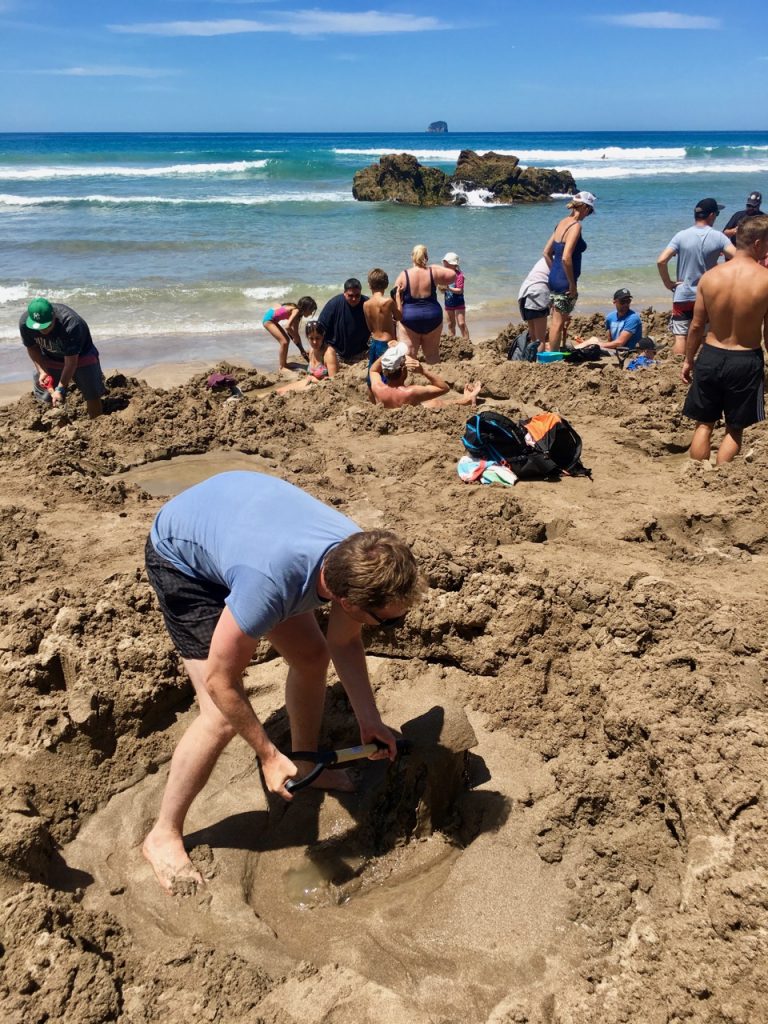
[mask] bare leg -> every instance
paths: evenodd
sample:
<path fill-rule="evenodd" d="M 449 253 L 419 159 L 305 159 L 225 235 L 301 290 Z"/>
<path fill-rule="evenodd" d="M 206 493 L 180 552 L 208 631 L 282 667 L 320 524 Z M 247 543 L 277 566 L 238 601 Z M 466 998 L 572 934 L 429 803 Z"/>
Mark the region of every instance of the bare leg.
<path fill-rule="evenodd" d="M 553 307 L 552 312 L 547 345 L 546 346 L 546 351 L 556 351 L 560 348 L 561 335 L 565 317 L 560 311 Z"/>
<path fill-rule="evenodd" d="M 314 378 L 308 375 L 302 379 L 301 379 L 282 386 L 276 389 L 276 394 L 283 395 L 289 392 L 306 389 L 311 383 L 316 382 Z"/>
<path fill-rule="evenodd" d="M 174 752 L 158 818 L 143 845 L 143 854 L 152 866 L 161 885 L 170 892 L 177 877 L 200 884 L 203 880 L 190 861 L 183 844 L 183 830 L 185 818 L 193 801 L 205 785 L 221 753 L 236 733 L 214 704 L 204 685 L 206 661 L 183 659 L 184 666 L 192 682 L 199 702 L 200 714 L 184 734 Z"/>
<path fill-rule="evenodd" d="M 533 341 L 538 341 L 540 350 L 543 351 L 546 344 L 547 332 L 547 317 L 544 316 L 525 322 L 529 333 L 529 339 Z"/>
<path fill-rule="evenodd" d="M 701 461 L 709 460 L 711 449 L 711 437 L 714 426 L 714 423 L 705 423 L 697 422 L 692 439 L 689 454 L 691 459 Z"/>
<path fill-rule="evenodd" d="M 743 428 L 737 428 L 726 425 L 725 431 L 725 435 L 719 447 L 716 458 L 716 463 L 720 465 L 731 461 L 739 454 L 741 447 L 743 435 Z"/>
<path fill-rule="evenodd" d="M 467 385 L 464 388 L 463 395 L 431 399 L 421 403 L 424 407 L 432 409 L 441 409 L 448 406 L 464 406 L 471 405 L 474 409 L 476 406 L 476 401 L 482 386 L 481 382 L 477 381 Z"/>
<path fill-rule="evenodd" d="M 456 314 L 454 309 L 446 309 L 445 312 L 447 320 L 448 334 L 455 337 L 456 331 Z"/>
<path fill-rule="evenodd" d="M 94 399 L 86 400 L 86 407 L 89 418 L 94 419 L 103 413 L 103 405 L 101 397 Z"/>
<path fill-rule="evenodd" d="M 270 320 L 263 324 L 265 330 L 279 343 L 279 369 L 287 369 L 287 357 L 289 345 L 289 338 L 279 325 Z"/>
<path fill-rule="evenodd" d="M 440 358 L 440 339 L 442 331 L 442 325 L 441 325 L 428 334 L 416 336 L 420 342 L 425 362 L 429 364 L 435 364 L 439 362 Z M 409 331 L 409 337 L 411 336 Z"/>
<path fill-rule="evenodd" d="M 325 639 L 313 613 L 309 612 L 293 617 L 280 624 L 268 635 L 268 639 L 289 665 L 286 683 L 286 705 L 291 727 L 291 741 L 293 750 L 316 750 L 318 742 L 324 709 L 329 652 Z M 319 788 L 350 791 L 355 788 L 346 772 L 336 770 L 322 772 L 313 785 Z"/>
<path fill-rule="evenodd" d="M 470 339 L 466 323 L 466 313 L 464 309 L 456 310 L 456 318 L 460 333 L 464 340 L 469 341 Z"/>
<path fill-rule="evenodd" d="M 672 351 L 674 355 L 684 355 L 687 339 L 687 334 L 685 335 L 675 335 Z"/>

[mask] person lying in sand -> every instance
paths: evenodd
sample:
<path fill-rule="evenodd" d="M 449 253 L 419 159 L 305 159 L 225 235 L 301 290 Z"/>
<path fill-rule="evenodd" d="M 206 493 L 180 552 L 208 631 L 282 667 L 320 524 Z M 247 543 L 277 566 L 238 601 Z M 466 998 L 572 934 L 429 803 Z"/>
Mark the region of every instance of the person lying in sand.
<path fill-rule="evenodd" d="M 479 381 L 465 386 L 463 395 L 453 395 L 448 398 L 443 398 L 450 390 L 450 385 L 415 358 L 407 355 L 408 343 L 401 342 L 389 348 L 370 368 L 371 389 L 376 403 L 390 409 L 408 406 L 423 405 L 428 408 L 439 409 L 451 405 L 475 405 L 482 386 Z M 406 383 L 409 371 L 423 376 L 428 383 L 422 385 L 410 385 Z"/>
<path fill-rule="evenodd" d="M 330 350 L 325 340 L 325 329 L 322 323 L 316 320 L 312 320 L 307 323 L 305 331 L 307 341 L 309 345 L 308 366 L 303 378 L 276 389 L 278 394 L 282 395 L 291 391 L 302 390 L 313 384 L 320 383 L 333 377 L 338 371 L 338 363 L 336 359 L 327 359 Z"/>
<path fill-rule="evenodd" d="M 256 751 L 268 790 L 290 801 L 286 781 L 309 770 L 309 766 L 294 763 L 273 745 L 247 699 L 242 677 L 262 637 L 267 639 L 287 663 L 286 700 L 293 750 L 317 750 L 325 697 L 326 673 L 331 660 L 359 723 L 361 743 L 380 741 L 384 748 L 371 758 L 396 757 L 395 737 L 382 721 L 369 681 L 361 635 L 362 627 L 398 626 L 422 592 L 422 581 L 411 549 L 392 532 L 380 529 L 362 532 L 353 521 L 285 481 L 255 472 L 234 471 L 217 475 L 175 496 L 158 512 L 145 548 L 147 571 L 170 635 L 194 687 L 201 713 L 179 741 L 173 756 L 158 818 L 142 847 L 161 885 L 170 892 L 192 888 L 202 880 L 184 849 L 183 830 L 188 809 L 206 783 L 223 749 L 238 734 Z M 352 780 L 339 771 L 322 773 L 312 785 L 350 791 Z M 326 602 L 330 608 L 326 636 L 321 631 L 313 611 Z"/>

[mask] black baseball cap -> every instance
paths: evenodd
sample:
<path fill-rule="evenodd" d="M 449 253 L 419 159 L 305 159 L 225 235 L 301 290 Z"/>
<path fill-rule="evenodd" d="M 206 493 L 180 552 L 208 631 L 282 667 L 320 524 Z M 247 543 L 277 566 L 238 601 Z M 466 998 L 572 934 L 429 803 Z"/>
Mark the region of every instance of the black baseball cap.
<path fill-rule="evenodd" d="M 748 195 L 746 202 L 747 207 L 760 207 L 762 200 L 762 194 L 758 191 L 753 191 Z"/>
<path fill-rule="evenodd" d="M 701 200 L 697 203 L 694 212 L 695 217 L 700 218 L 704 218 L 709 216 L 714 213 L 718 213 L 725 208 L 723 204 L 719 204 L 716 199 L 709 197 Z"/>
<path fill-rule="evenodd" d="M 631 292 L 626 288 L 620 288 L 614 292 L 613 299 L 614 301 L 627 300 L 631 300 L 632 298 Z"/>

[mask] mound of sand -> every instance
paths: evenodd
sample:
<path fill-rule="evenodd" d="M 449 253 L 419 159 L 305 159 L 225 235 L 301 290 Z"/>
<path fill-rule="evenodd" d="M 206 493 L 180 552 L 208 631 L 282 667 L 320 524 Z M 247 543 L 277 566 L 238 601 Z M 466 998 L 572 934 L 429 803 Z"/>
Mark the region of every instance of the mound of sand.
<path fill-rule="evenodd" d="M 654 370 L 627 373 L 608 360 L 597 366 L 510 364 L 503 357 L 513 328 L 482 347 L 445 339 L 445 377 L 459 389 L 469 379 L 482 379 L 487 403 L 515 416 L 546 408 L 561 411 L 580 432 L 593 478 L 503 488 L 462 485 L 455 472 L 466 409 L 382 411 L 365 401 L 361 367 L 349 368 L 334 383 L 280 398 L 272 375 L 234 369 L 246 398 L 231 403 L 206 391 L 203 373 L 183 387 L 161 390 L 118 374 L 111 377 L 107 416 L 89 423 L 75 397 L 68 423 L 41 416 L 30 396 L 1 410 L 0 584 L 0 1019 L 9 1024 L 179 1024 L 197 1020 L 234 1024 L 625 1022 L 752 1022 L 764 1019 L 767 994 L 766 654 L 768 434 L 762 425 L 749 431 L 743 457 L 723 469 L 689 463 L 678 365 L 663 357 Z M 410 541 L 430 583 L 429 596 L 395 635 L 371 630 L 366 640 L 377 697 L 388 721 L 398 728 L 450 707 L 462 709 L 470 724 L 460 761 L 424 773 L 363 763 L 358 794 L 339 798 L 307 790 L 286 810 L 265 800 L 249 747 L 233 742 L 188 822 L 190 854 L 209 883 L 196 895 L 165 896 L 138 850 L 157 808 L 170 753 L 195 710 L 142 569 L 145 534 L 165 495 L 233 466 L 275 473 L 338 507 L 365 527 L 387 525 Z M 286 740 L 282 663 L 264 642 L 246 676 L 253 702 L 277 743 Z M 330 680 L 324 741 L 337 746 L 356 741 L 354 719 L 339 684 Z"/>

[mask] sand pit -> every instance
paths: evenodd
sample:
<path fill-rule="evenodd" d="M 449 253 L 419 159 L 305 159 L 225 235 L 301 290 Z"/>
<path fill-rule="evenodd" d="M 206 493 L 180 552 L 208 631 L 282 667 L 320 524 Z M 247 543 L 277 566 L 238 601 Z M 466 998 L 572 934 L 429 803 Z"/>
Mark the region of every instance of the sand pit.
<path fill-rule="evenodd" d="M 766 590 L 768 435 L 763 425 L 748 431 L 744 457 L 721 470 L 688 462 L 677 367 L 664 361 L 653 371 L 508 365 L 503 338 L 476 349 L 447 342 L 445 376 L 458 385 L 480 377 L 492 404 L 513 416 L 539 408 L 561 410 L 581 432 L 593 478 L 506 488 L 462 485 L 455 474 L 464 410 L 386 412 L 366 404 L 355 367 L 331 385 L 281 398 L 273 393 L 274 376 L 236 369 L 246 399 L 228 404 L 205 392 L 203 372 L 184 387 L 160 391 L 121 375 L 111 379 L 108 416 L 92 424 L 77 414 L 62 426 L 41 418 L 29 397 L 0 410 L 4 488 L 0 506 L 0 725 L 4 755 L 0 767 L 0 1019 L 11 1024 L 178 1024 L 201 1020 L 233 1024 L 376 1024 L 380 1021 L 478 1024 L 761 1021 L 768 1003 L 766 862 Z M 462 724 L 440 766 L 405 757 L 395 767 L 362 762 L 353 796 L 303 792 L 288 809 L 269 807 L 248 747 L 233 742 L 189 818 L 187 842 L 207 885 L 194 894 L 164 895 L 139 851 L 156 809 L 173 745 L 194 711 L 141 566 L 146 531 L 165 494 L 234 465 L 278 474 L 342 509 L 364 526 L 388 525 L 410 540 L 429 580 L 429 596 L 397 633 L 367 635 L 374 686 L 387 722 L 425 738 L 457 709 Z M 246 679 L 254 704 L 277 742 L 287 747 L 282 664 L 263 643 Z M 337 748 L 357 741 L 353 717 L 338 683 L 330 681 L 323 741 Z"/>

